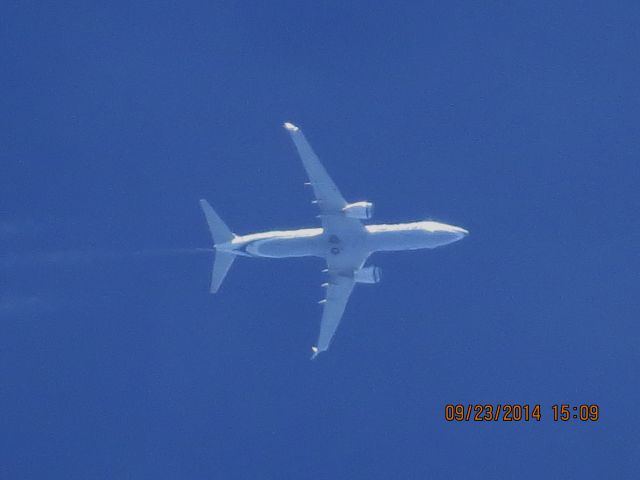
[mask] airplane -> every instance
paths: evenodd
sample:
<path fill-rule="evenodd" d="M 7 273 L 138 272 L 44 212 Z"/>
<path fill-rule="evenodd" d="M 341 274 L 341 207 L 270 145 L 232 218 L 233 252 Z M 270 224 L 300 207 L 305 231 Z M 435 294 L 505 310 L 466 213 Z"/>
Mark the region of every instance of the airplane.
<path fill-rule="evenodd" d="M 314 203 L 320 210 L 321 228 L 307 228 L 295 230 L 261 232 L 245 235 L 235 235 L 227 226 L 206 200 L 201 199 L 200 203 L 214 241 L 215 256 L 210 287 L 211 294 L 217 292 L 237 256 L 279 258 L 302 257 L 320 257 L 326 260 L 326 282 L 322 284 L 326 291 L 326 296 L 320 302 L 323 306 L 319 337 L 312 349 L 311 359 L 328 350 L 342 317 L 349 298 L 356 284 L 375 284 L 381 281 L 381 269 L 375 265 L 363 266 L 373 252 L 430 249 L 456 242 L 467 236 L 469 232 L 463 228 L 433 221 L 419 221 L 410 223 L 366 225 L 361 221 L 371 219 L 373 215 L 373 203 L 366 201 L 348 203 L 338 189 L 307 141 L 299 127 L 287 122 L 284 127 L 290 135 L 301 159 L 309 180 L 306 184 L 312 187 L 315 197 Z"/>

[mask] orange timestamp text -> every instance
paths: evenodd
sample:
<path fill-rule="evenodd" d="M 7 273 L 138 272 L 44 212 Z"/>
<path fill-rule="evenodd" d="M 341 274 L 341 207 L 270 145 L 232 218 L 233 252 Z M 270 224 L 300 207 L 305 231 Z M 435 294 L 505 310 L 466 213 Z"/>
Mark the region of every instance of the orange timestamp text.
<path fill-rule="evenodd" d="M 500 422 L 540 421 L 543 416 L 541 404 L 445 404 L 445 420 L 449 422 Z M 552 419 L 556 421 L 567 422 L 571 420 L 586 422 L 598 421 L 600 417 L 600 410 L 597 404 L 581 404 L 577 405 L 563 404 L 556 404 L 551 407 Z"/>

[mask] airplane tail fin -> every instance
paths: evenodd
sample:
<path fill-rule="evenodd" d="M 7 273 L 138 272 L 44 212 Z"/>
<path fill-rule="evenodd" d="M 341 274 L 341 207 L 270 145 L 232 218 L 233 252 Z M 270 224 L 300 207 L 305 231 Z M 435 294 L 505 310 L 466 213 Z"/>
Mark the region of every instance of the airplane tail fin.
<path fill-rule="evenodd" d="M 201 199 L 200 204 L 208 224 L 215 246 L 230 242 L 235 236 L 224 222 L 205 199 Z M 210 289 L 211 294 L 217 292 L 236 257 L 234 253 L 224 250 L 216 249 L 216 256 L 214 260 Z"/>

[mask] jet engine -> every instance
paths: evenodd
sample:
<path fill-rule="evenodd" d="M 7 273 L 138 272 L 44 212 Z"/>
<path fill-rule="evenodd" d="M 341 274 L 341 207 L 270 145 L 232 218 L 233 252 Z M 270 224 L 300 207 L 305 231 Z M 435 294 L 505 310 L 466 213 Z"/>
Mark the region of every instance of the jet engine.
<path fill-rule="evenodd" d="M 362 201 L 349 204 L 343 208 L 343 211 L 347 217 L 355 218 L 360 219 L 368 219 L 372 218 L 374 205 L 371 202 Z"/>
<path fill-rule="evenodd" d="M 376 284 L 380 282 L 381 278 L 381 268 L 374 266 L 370 266 L 354 271 L 354 279 L 356 283 Z"/>

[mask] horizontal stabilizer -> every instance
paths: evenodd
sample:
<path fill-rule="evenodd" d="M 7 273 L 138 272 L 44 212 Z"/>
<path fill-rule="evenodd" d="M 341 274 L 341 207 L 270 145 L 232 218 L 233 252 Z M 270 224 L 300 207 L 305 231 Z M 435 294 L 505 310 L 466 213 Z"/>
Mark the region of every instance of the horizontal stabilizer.
<path fill-rule="evenodd" d="M 215 256 L 211 281 L 210 292 L 215 293 L 218 291 L 224 279 L 236 257 L 235 254 L 218 250 Z"/>
<path fill-rule="evenodd" d="M 213 238 L 214 246 L 221 245 L 232 241 L 235 236 L 220 217 L 206 200 L 201 199 L 200 204 L 206 219 L 210 231 Z M 210 289 L 211 294 L 218 291 L 236 256 L 234 253 L 220 249 L 216 249 L 216 254 L 213 267 Z"/>
<path fill-rule="evenodd" d="M 235 236 L 220 217 L 213 209 L 209 203 L 205 199 L 201 199 L 200 204 L 208 224 L 215 245 L 222 244 L 231 241 Z"/>

